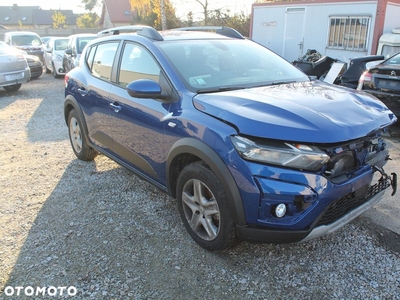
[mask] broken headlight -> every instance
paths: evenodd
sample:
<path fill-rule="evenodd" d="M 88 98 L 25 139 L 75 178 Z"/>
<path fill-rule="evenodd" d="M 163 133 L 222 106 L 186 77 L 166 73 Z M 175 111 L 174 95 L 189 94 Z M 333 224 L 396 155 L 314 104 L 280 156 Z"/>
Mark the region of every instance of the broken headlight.
<path fill-rule="evenodd" d="M 232 143 L 242 158 L 253 161 L 292 168 L 314 171 L 321 169 L 328 161 L 330 157 L 324 152 L 317 147 L 313 146 L 293 143 L 269 141 L 264 140 L 256 141 L 240 136 L 231 136 Z"/>

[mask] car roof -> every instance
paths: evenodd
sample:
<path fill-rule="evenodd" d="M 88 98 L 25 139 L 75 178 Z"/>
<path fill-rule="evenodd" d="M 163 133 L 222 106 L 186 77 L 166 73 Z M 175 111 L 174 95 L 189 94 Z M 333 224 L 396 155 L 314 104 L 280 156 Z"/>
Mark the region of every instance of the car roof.
<path fill-rule="evenodd" d="M 142 25 L 133 25 L 129 26 L 123 26 L 106 29 L 97 33 L 98 38 L 113 35 L 120 35 L 127 39 L 129 34 L 134 34 L 142 36 L 155 41 L 171 40 L 194 39 L 230 38 L 243 39 L 245 38 L 237 31 L 231 28 L 223 26 L 209 26 L 191 27 L 177 28 L 164 31 L 158 31 L 150 26 Z"/>
<path fill-rule="evenodd" d="M 31 35 L 40 36 L 37 33 L 28 31 L 15 31 L 11 32 L 8 32 L 5 34 L 17 36 L 18 35 Z"/>
<path fill-rule="evenodd" d="M 79 37 L 92 37 L 92 36 L 96 37 L 96 34 L 88 33 L 81 33 L 77 34 L 73 34 L 68 36 L 68 38 Z"/>

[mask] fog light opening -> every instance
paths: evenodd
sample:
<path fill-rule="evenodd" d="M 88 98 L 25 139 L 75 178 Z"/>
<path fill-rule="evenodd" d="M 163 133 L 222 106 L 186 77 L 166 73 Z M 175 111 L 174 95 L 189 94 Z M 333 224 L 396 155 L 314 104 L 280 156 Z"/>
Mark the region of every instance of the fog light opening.
<path fill-rule="evenodd" d="M 275 213 L 276 217 L 281 218 L 285 216 L 286 212 L 286 205 L 282 203 L 280 204 L 278 204 L 275 209 Z"/>

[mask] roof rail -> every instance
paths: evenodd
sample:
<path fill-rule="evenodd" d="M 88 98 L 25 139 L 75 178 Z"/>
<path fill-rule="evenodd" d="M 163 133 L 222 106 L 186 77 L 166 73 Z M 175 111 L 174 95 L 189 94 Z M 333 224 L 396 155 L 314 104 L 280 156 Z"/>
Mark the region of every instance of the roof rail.
<path fill-rule="evenodd" d="M 233 38 L 241 39 L 245 39 L 239 32 L 232 28 L 223 26 L 198 26 L 194 27 L 185 27 L 172 29 L 172 30 L 185 31 L 210 31 L 215 32 L 218 34 Z"/>
<path fill-rule="evenodd" d="M 127 26 L 114 27 L 112 28 L 106 29 L 97 33 L 97 36 L 100 37 L 111 35 L 118 35 L 124 33 L 137 33 L 137 34 L 148 38 L 154 40 L 158 41 L 162 41 L 163 37 L 161 36 L 157 30 L 152 27 L 144 25 L 129 25 Z"/>

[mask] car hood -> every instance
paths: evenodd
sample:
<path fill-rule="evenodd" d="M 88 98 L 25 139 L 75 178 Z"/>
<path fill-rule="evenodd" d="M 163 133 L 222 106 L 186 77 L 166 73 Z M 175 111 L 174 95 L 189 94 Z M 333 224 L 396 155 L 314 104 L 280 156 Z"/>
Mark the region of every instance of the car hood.
<path fill-rule="evenodd" d="M 332 85 L 328 85 L 320 81 L 312 81 L 231 91 L 217 93 L 199 94 L 194 97 L 194 104 L 197 109 L 233 125 L 241 134 L 266 138 L 290 141 L 317 143 L 336 143 L 359 138 L 372 133 L 395 122 L 396 118 L 390 110 L 381 102 L 365 93 Z"/>

